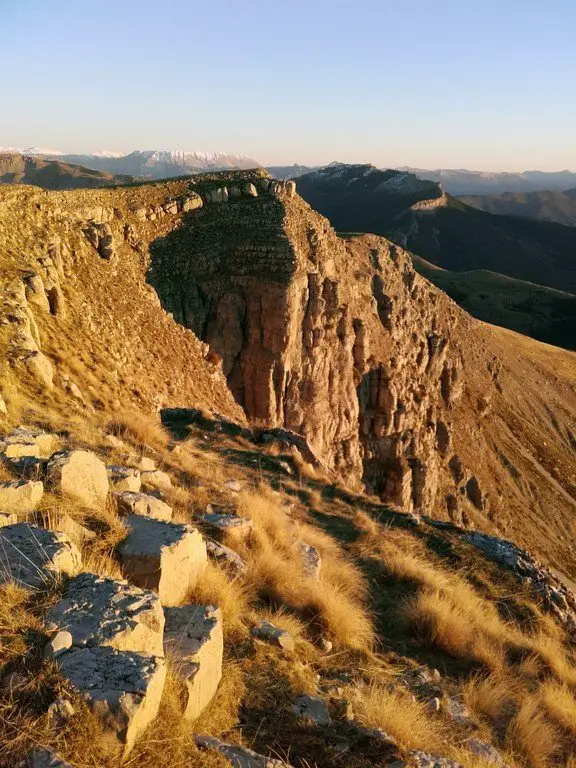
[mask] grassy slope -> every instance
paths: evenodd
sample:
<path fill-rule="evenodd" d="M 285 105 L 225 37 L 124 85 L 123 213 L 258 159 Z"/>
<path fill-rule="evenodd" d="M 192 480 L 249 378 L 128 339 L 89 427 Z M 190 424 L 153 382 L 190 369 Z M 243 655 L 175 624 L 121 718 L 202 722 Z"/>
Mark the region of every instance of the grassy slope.
<path fill-rule="evenodd" d="M 576 226 L 576 189 L 564 191 L 547 190 L 525 193 L 519 193 L 507 192 L 500 195 L 481 195 L 461 196 L 460 199 L 470 206 L 495 214 L 502 215 L 516 216 L 554 222 L 569 226 Z"/>
<path fill-rule="evenodd" d="M 13 154 L 0 154 L 0 184 L 29 184 L 52 190 L 105 187 L 133 181 L 131 176 L 119 176 L 57 161 L 50 161 L 37 157 L 31 157 Z"/>
<path fill-rule="evenodd" d="M 576 295 L 512 278 L 487 270 L 475 270 L 462 272 L 445 270 L 413 254 L 413 263 L 418 272 L 444 291 L 469 313 L 481 320 L 505 327 L 547 343 L 572 349 L 576 348 Z"/>

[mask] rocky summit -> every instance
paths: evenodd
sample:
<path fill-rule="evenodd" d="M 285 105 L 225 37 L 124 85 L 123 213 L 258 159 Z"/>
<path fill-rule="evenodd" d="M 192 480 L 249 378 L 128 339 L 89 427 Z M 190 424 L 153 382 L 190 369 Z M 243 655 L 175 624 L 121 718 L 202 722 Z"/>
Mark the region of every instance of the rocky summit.
<path fill-rule="evenodd" d="M 299 195 L 299 183 L 251 169 L 208 173 L 166 181 L 55 191 L 13 182 L 0 187 L 0 589 L 0 766 L 208 766 L 322 768 L 331 767 L 540 768 L 576 765 L 576 526 L 576 359 L 573 353 L 476 319 L 418 271 L 403 245 L 376 234 L 343 236 Z M 374 172 L 367 166 L 341 167 L 372 193 L 415 207 L 423 190 L 439 206 L 447 201 L 436 185 L 403 172 Z"/>

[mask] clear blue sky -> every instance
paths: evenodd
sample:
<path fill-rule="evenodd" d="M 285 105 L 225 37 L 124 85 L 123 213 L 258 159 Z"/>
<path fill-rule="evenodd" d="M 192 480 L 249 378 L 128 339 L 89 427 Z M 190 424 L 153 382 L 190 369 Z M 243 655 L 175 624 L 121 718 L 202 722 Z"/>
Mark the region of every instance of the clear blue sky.
<path fill-rule="evenodd" d="M 72 152 L 99 150 L 182 149 L 235 152 L 250 155 L 265 164 L 347 162 L 372 162 L 380 166 L 463 167 L 489 170 L 576 169 L 576 0 L 201 0 L 0 0 L 1 74 L 0 145 L 41 146 Z"/>

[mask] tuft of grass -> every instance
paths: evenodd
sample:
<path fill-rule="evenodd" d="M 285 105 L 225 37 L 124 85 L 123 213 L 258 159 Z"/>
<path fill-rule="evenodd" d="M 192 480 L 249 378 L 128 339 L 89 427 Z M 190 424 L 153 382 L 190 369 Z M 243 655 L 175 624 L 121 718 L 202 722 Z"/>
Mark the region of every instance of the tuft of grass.
<path fill-rule="evenodd" d="M 550 717 L 567 732 L 576 749 L 576 698 L 573 691 L 565 684 L 555 682 L 549 680 L 544 683 L 538 692 L 543 706 Z"/>
<path fill-rule="evenodd" d="M 241 639 L 247 635 L 246 621 L 248 617 L 251 595 L 248 587 L 239 579 L 230 579 L 226 573 L 218 566 L 210 562 L 187 596 L 186 603 L 212 604 L 217 606 L 222 610 L 223 629 L 226 640 Z"/>
<path fill-rule="evenodd" d="M 358 721 L 363 725 L 370 728 L 381 728 L 395 738 L 402 749 L 422 749 L 426 751 L 433 751 L 443 747 L 443 729 L 437 720 L 433 720 L 426 710 L 425 704 L 413 699 L 408 693 L 393 691 L 376 682 L 368 686 L 362 686 L 357 689 L 357 701 Z"/>
<path fill-rule="evenodd" d="M 528 696 L 522 702 L 518 710 L 510 723 L 506 733 L 506 745 L 512 753 L 518 755 L 527 768 L 546 768 L 550 763 L 561 751 L 561 741 L 557 729 L 546 719 L 536 698 Z"/>

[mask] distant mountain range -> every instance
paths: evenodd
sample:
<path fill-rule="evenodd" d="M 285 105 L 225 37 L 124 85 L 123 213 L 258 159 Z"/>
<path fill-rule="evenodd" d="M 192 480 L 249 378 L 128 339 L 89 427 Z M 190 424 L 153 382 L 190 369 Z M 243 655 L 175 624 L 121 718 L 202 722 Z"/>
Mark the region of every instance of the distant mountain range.
<path fill-rule="evenodd" d="M 576 227 L 576 188 L 564 191 L 552 191 L 548 190 L 535 192 L 521 193 L 506 192 L 499 195 L 484 195 L 464 196 L 460 198 L 465 203 L 482 210 L 499 215 L 509 215 L 554 222 Z"/>
<path fill-rule="evenodd" d="M 445 193 L 437 182 L 420 179 L 410 172 L 393 170 L 382 171 L 370 165 L 335 165 L 298 177 L 298 192 L 310 205 L 328 218 L 336 229 L 343 233 L 371 233 L 383 235 L 415 254 L 429 264 L 415 260 L 415 266 L 473 314 L 490 322 L 501 322 L 512 329 L 532 334 L 545 341 L 572 347 L 576 346 L 575 311 L 576 275 L 576 228 L 511 216 L 499 216 L 476 209 Z M 529 327 L 527 317 L 539 314 L 538 321 Z M 472 274 L 483 270 L 482 280 Z"/>
<path fill-rule="evenodd" d="M 520 193 L 544 190 L 557 190 L 562 191 L 576 187 L 576 173 L 568 171 L 551 172 L 529 171 L 518 173 L 501 172 L 493 173 L 460 169 L 456 170 L 446 169 L 431 170 L 406 167 L 395 169 L 414 174 L 422 179 L 440 183 L 443 190 L 454 196 L 473 195 L 497 195 L 507 191 Z M 324 167 L 343 165 L 340 163 L 332 163 L 328 166 L 306 166 L 300 165 L 267 167 L 268 171 L 278 178 L 296 178 Z"/>
<path fill-rule="evenodd" d="M 30 156 L 13 153 L 0 153 L 0 184 L 30 184 L 47 189 L 58 190 L 95 187 L 113 186 L 134 181 L 130 175 L 114 175 L 101 171 L 97 171 L 77 165 L 69 164 L 56 160 L 47 160 L 42 156 Z"/>
<path fill-rule="evenodd" d="M 158 179 L 214 170 L 243 169 L 259 167 L 260 163 L 253 158 L 241 155 L 222 153 L 195 152 L 180 150 L 160 150 L 136 151 L 126 154 L 103 151 L 89 154 L 67 154 L 41 148 L 19 148 L 0 147 L 0 153 L 19 153 L 30 156 L 39 156 L 49 159 L 56 159 L 62 162 L 82 166 L 86 168 L 116 175 L 128 175 L 145 179 Z"/>

